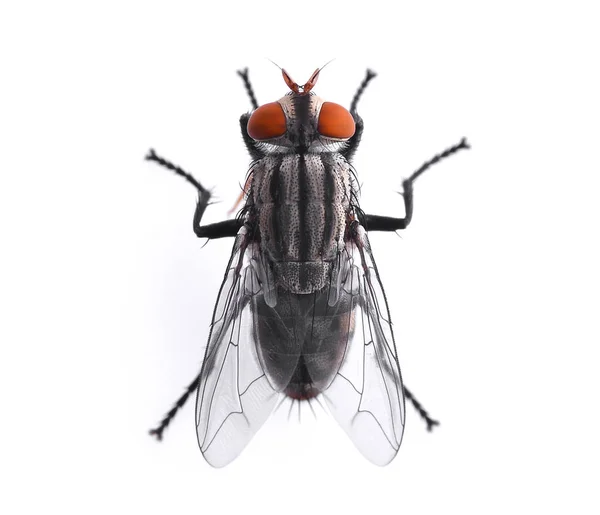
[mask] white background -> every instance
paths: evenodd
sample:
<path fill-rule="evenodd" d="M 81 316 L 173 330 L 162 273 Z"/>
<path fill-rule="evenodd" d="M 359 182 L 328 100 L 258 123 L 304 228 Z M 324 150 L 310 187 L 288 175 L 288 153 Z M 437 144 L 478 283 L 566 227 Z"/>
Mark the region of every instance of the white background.
<path fill-rule="evenodd" d="M 599 274 L 598 267 L 600 100 L 598 14 L 595 2 L 443 2 L 415 1 L 413 7 L 372 0 L 368 2 L 247 2 L 240 5 L 192 2 L 4 2 L 0 11 L 0 208 L 1 232 L 0 509 L 3 513 L 445 513 L 598 513 Z M 332 57 L 336 58 L 321 75 L 316 92 L 325 99 L 347 105 L 368 66 L 379 72 L 359 104 L 366 131 L 355 164 L 363 186 L 362 208 L 371 213 L 401 215 L 400 181 L 429 157 L 467 136 L 473 147 L 432 169 L 416 183 L 414 222 L 403 235 L 376 234 L 371 237 L 394 319 L 404 379 L 442 426 L 430 435 L 410 407 L 403 446 L 392 465 L 380 469 L 367 462 L 325 412 L 304 410 L 301 424 L 282 407 L 231 466 L 218 471 L 205 464 L 195 442 L 192 402 L 179 415 L 159 445 L 146 435 L 198 371 L 214 302 L 232 241 L 213 241 L 203 248 L 190 229 L 196 194 L 188 184 L 142 158 L 150 146 L 193 173 L 222 200 L 207 211 L 206 222 L 222 220 L 237 195 L 248 165 L 237 120 L 250 106 L 235 70 L 249 65 L 259 102 L 272 102 L 287 92 L 279 72 L 265 57 L 282 64 L 299 83 Z"/>

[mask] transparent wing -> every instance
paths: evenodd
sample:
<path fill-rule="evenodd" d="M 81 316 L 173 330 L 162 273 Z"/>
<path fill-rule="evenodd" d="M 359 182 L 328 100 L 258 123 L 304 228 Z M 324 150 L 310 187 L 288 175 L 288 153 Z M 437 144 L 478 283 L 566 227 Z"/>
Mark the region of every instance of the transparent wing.
<path fill-rule="evenodd" d="M 212 466 L 221 467 L 232 461 L 243 449 L 272 412 L 277 396 L 266 377 L 257 356 L 251 307 L 253 297 L 264 293 L 257 274 L 258 250 L 255 243 L 248 243 L 246 229 L 242 228 L 238 234 L 214 311 L 210 334 L 200 377 L 196 403 L 196 423 L 198 443 L 205 458 Z"/>
<path fill-rule="evenodd" d="M 386 297 L 374 262 L 366 232 L 359 226 L 355 241 L 347 243 L 345 250 L 341 254 L 340 273 L 342 277 L 339 292 L 340 300 L 346 296 L 354 307 L 346 353 L 337 374 L 323 395 L 333 415 L 365 457 L 379 466 L 387 465 L 395 456 L 400 446 L 405 422 L 404 399 L 402 381 Z"/>

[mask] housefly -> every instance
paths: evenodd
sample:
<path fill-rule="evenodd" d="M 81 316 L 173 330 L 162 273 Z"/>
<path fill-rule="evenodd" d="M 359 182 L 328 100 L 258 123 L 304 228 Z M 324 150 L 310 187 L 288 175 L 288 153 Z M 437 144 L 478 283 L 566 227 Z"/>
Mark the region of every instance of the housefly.
<path fill-rule="evenodd" d="M 363 134 L 363 122 L 357 111 L 358 100 L 375 74 L 368 70 L 348 109 L 323 99 L 312 92 L 322 69 L 317 69 L 303 86 L 298 85 L 283 68 L 281 72 L 290 91 L 279 100 L 259 106 L 246 70 L 239 71 L 254 109 L 240 118 L 242 136 L 252 160 L 243 193 L 246 202 L 236 218 L 201 226 L 201 219 L 212 195 L 194 177 L 150 150 L 146 159 L 159 163 L 189 181 L 197 189 L 199 197 L 193 221 L 194 233 L 201 238 L 235 237 L 233 248 L 214 310 L 201 371 L 153 433 L 158 439 L 192 391 L 197 391 L 195 420 L 198 443 L 206 461 L 218 468 L 234 460 L 273 411 L 279 397 L 305 402 L 321 396 L 332 414 L 364 456 L 377 465 L 387 465 L 399 450 L 405 423 L 405 397 L 410 400 L 431 429 L 436 423 L 403 385 L 389 309 L 367 234 L 371 231 L 395 231 L 407 228 L 413 213 L 413 183 L 430 165 L 469 146 L 465 139 L 425 163 L 403 183 L 404 218 L 395 218 L 365 214 L 358 206 L 358 183 L 351 163 Z"/>

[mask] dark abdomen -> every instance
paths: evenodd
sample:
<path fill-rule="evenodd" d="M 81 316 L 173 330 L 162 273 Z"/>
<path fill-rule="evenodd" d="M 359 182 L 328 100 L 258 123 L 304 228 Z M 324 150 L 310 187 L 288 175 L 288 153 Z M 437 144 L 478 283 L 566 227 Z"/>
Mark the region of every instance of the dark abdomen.
<path fill-rule="evenodd" d="M 278 301 L 275 307 L 268 306 L 261 295 L 256 297 L 253 305 L 258 355 L 264 370 L 274 388 L 295 399 L 308 399 L 316 396 L 328 387 L 339 369 L 345 353 L 347 343 L 352 334 L 354 327 L 353 312 L 355 307 L 349 295 L 341 295 L 335 306 L 329 306 L 327 291 L 308 295 L 293 294 L 280 288 L 278 292 Z"/>

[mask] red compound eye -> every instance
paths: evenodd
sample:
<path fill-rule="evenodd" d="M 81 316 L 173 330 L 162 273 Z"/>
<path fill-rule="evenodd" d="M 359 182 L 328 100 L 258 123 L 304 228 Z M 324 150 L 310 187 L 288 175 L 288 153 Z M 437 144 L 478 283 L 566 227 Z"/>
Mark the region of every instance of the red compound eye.
<path fill-rule="evenodd" d="M 324 102 L 320 111 L 318 125 L 318 131 L 322 136 L 338 139 L 347 139 L 353 136 L 355 129 L 355 125 L 354 120 L 350 112 L 340 105 L 330 102 Z"/>
<path fill-rule="evenodd" d="M 284 135 L 286 131 L 286 120 L 285 115 L 281 106 L 278 102 L 274 102 L 263 105 L 256 109 L 249 119 L 247 127 L 248 134 L 255 140 L 266 140 L 278 137 Z"/>

